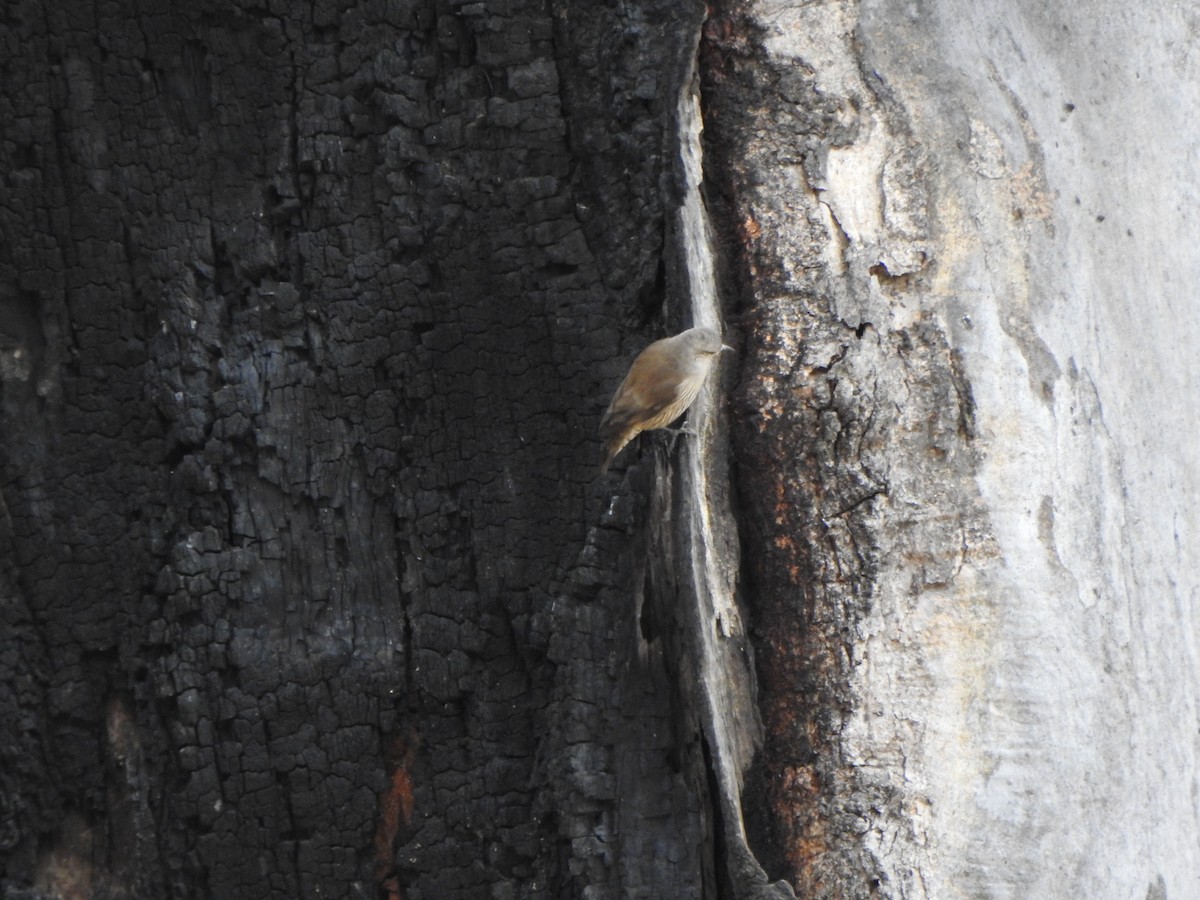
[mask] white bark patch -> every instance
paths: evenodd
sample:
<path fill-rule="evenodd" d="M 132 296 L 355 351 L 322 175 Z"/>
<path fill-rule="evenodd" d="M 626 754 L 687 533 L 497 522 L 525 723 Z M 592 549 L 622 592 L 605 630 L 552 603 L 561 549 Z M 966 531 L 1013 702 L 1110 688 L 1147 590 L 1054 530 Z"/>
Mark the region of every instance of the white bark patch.
<path fill-rule="evenodd" d="M 1186 231 L 1193 207 L 1196 135 L 1176 125 L 1200 114 L 1200 83 L 1193 65 L 1182 79 L 1163 48 L 1186 29 L 1182 9 L 1150 17 L 1109 1 L 1068 8 L 984 1 L 969 8 L 940 1 L 912 20 L 892 5 L 866 2 L 858 33 L 865 65 L 885 84 L 892 109 L 906 109 L 913 140 L 930 152 L 938 180 L 934 212 L 936 275 L 923 305 L 947 329 L 962 356 L 977 410 L 981 459 L 976 484 L 995 543 L 993 552 L 968 551 L 968 562 L 946 585 L 922 585 L 904 560 L 892 559 L 877 584 L 881 594 L 861 645 L 858 688 L 863 703 L 846 738 L 854 757 L 905 792 L 911 821 L 883 826 L 877 852 L 894 873 L 897 896 L 1090 897 L 1200 896 L 1200 780 L 1197 775 L 1200 669 L 1197 664 L 1200 584 L 1193 561 L 1200 551 L 1195 402 L 1200 319 L 1186 314 L 1200 267 Z M 831 163 L 831 203 L 852 238 L 874 220 L 874 196 L 847 201 L 847 191 L 872 191 L 869 178 L 846 175 L 849 160 L 878 159 L 864 150 Z M 892 467 L 892 504 L 903 502 L 902 462 Z M 949 516 L 965 498 L 948 494 L 938 505 Z"/>

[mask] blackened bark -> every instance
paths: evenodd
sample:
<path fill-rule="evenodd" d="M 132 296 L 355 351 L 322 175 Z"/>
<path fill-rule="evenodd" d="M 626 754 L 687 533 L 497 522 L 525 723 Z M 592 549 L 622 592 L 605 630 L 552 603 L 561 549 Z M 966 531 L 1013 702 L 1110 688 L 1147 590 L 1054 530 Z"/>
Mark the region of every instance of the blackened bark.
<path fill-rule="evenodd" d="M 701 723 L 679 692 L 669 585 L 650 576 L 662 551 L 646 528 L 655 465 L 638 467 L 627 485 L 595 480 L 597 418 L 632 353 L 649 338 L 685 323 L 676 249 L 665 246 L 679 193 L 673 113 L 696 43 L 701 7 L 665 2 L 609 9 L 588 4 L 427 2 L 339 4 L 12 4 L 1 23 L 4 200 L 0 205 L 0 469 L 3 647 L 0 651 L 0 884 L 10 896 L 505 898 L 716 896 L 720 879 Z"/>

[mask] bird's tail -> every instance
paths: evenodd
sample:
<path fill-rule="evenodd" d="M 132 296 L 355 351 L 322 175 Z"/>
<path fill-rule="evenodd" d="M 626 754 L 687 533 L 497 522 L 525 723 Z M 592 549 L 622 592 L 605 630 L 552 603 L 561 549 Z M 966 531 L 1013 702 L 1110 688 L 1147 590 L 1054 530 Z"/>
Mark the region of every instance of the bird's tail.
<path fill-rule="evenodd" d="M 616 434 L 609 438 L 604 445 L 604 458 L 600 466 L 600 474 L 605 474 L 608 470 L 612 462 L 629 441 L 623 434 Z"/>

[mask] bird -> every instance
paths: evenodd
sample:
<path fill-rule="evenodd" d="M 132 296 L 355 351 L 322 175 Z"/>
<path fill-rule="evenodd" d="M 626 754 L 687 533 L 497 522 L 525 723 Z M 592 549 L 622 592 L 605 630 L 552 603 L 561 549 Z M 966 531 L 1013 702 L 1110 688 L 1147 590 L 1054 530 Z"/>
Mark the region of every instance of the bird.
<path fill-rule="evenodd" d="M 732 348 L 723 344 L 719 332 L 710 327 L 698 326 L 650 344 L 634 360 L 628 373 L 617 389 L 600 423 L 599 434 L 604 444 L 605 457 L 600 470 L 603 474 L 620 451 L 641 432 L 665 427 L 684 413 L 695 400 L 718 354 Z"/>

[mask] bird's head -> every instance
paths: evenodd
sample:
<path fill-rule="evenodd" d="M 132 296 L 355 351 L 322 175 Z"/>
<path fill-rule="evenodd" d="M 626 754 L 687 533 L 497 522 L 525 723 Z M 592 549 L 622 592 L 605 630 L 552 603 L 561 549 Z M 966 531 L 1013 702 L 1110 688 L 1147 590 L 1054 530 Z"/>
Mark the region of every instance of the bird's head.
<path fill-rule="evenodd" d="M 715 329 L 701 325 L 685 332 L 680 336 L 685 338 L 689 347 L 696 356 L 713 356 L 725 350 L 733 350 L 729 346 L 722 343 L 720 333 Z"/>

